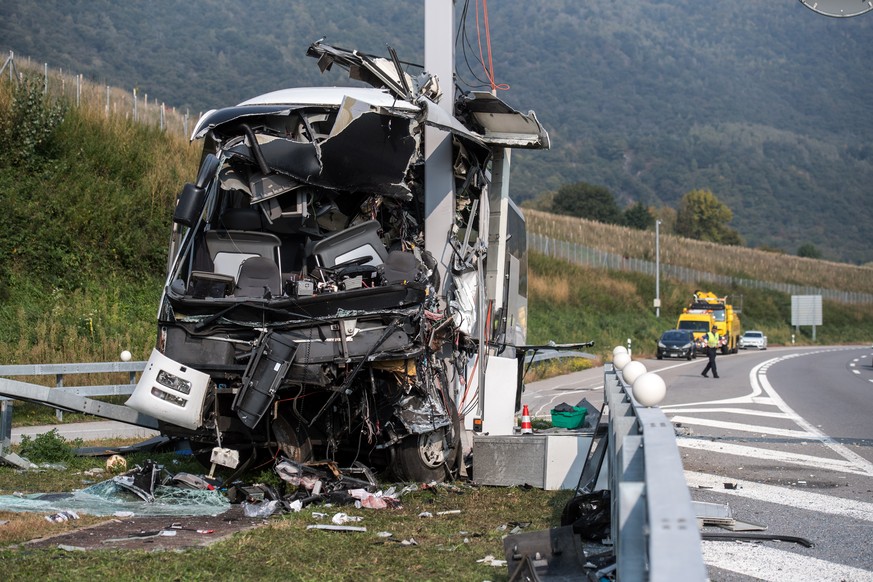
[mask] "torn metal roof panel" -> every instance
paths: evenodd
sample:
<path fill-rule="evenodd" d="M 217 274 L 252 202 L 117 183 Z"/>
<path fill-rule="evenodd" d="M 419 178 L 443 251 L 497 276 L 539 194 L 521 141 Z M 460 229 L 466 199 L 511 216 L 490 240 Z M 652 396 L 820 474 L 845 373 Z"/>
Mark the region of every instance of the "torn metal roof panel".
<path fill-rule="evenodd" d="M 337 108 L 349 99 L 366 104 L 375 109 L 383 109 L 394 113 L 412 115 L 416 114 L 421 110 L 417 105 L 396 98 L 383 89 L 342 87 L 308 87 L 277 90 L 245 101 L 235 106 L 209 111 L 202 115 L 191 134 L 191 141 L 204 137 L 211 130 L 259 118 L 289 116 L 296 110 L 307 107 L 316 107 Z"/>
<path fill-rule="evenodd" d="M 375 106 L 408 111 L 417 111 L 419 107 L 409 102 L 398 98 L 386 90 L 382 89 L 362 87 L 302 87 L 300 88 L 290 88 L 278 90 L 249 99 L 239 104 L 241 106 L 266 105 L 282 104 L 286 105 L 309 106 L 323 105 L 328 106 L 339 106 L 345 98 L 349 97 L 369 103 Z"/>
<path fill-rule="evenodd" d="M 548 134 L 539 121 L 533 111 L 524 114 L 514 109 L 497 97 L 489 93 L 483 92 L 472 92 L 463 102 L 462 106 L 482 129 L 483 134 L 482 138 L 485 143 L 510 147 L 545 149 L 550 148 L 550 142 Z"/>

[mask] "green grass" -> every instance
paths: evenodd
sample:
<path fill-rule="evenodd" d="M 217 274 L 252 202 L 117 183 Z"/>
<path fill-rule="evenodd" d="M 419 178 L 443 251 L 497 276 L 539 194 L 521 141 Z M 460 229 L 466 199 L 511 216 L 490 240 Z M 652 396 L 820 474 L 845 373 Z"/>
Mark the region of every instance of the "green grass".
<path fill-rule="evenodd" d="M 340 511 L 365 518 L 357 524 L 367 527 L 365 534 L 307 530 L 306 525 L 325 521 L 313 518 L 310 510 L 272 518 L 267 526 L 244 532 L 206 548 L 176 553 L 119 552 L 115 551 L 65 552 L 57 550 L 0 550 L 0 557 L 11 580 L 57 579 L 74 580 L 112 579 L 119 580 L 288 580 L 312 581 L 333 580 L 377 580 L 390 581 L 427 580 L 508 580 L 507 569 L 476 562 L 489 555 L 503 559 L 503 538 L 519 522 L 528 524 L 524 531 L 538 531 L 560 523 L 560 512 L 569 497 L 568 493 L 516 488 L 462 487 L 422 491 L 402 496 L 402 510 L 356 510 L 352 507 L 314 508 L 329 514 Z M 377 532 L 391 532 L 394 540 L 415 540 L 417 545 L 405 545 L 376 536 Z M 436 515 L 447 510 L 460 510 L 460 514 Z M 434 517 L 418 517 L 423 512 L 430 512 Z"/>
<path fill-rule="evenodd" d="M 356 509 L 352 506 L 311 506 L 298 513 L 273 516 L 265 526 L 243 532 L 207 547 L 180 552 L 153 553 L 105 550 L 69 552 L 51 549 L 0 548 L 0 560 L 4 565 L 6 580 L 89 580 L 106 578 L 117 580 L 379 580 L 390 581 L 423 580 L 507 580 L 507 567 L 495 567 L 477 562 L 489 555 L 503 559 L 503 538 L 519 523 L 527 533 L 560 525 L 560 514 L 571 493 L 516 487 L 507 488 L 479 487 L 460 482 L 420 488 L 401 497 L 402 508 L 378 510 Z M 22 472 L 0 466 L 0 494 L 66 491 L 82 488 L 89 483 L 81 471 L 103 465 L 103 459 L 79 458 L 68 460 L 67 471 Z M 307 525 L 326 522 L 311 515 L 315 511 L 331 514 L 342 511 L 363 518 L 364 533 L 306 530 Z M 127 457 L 130 466 L 151 457 L 171 471 L 202 472 L 190 456 L 139 453 Z M 246 475 L 245 482 L 262 482 L 277 479 L 270 471 Z M 46 534 L 58 529 L 37 524 L 33 526 Z M 378 532 L 391 532 L 390 540 L 377 536 Z M 24 541 L 19 538 L 7 537 L 5 543 Z M 442 512 L 459 510 L 458 514 L 438 515 Z M 402 545 L 402 541 L 414 540 L 416 545 Z M 431 517 L 420 517 L 426 511 Z"/>

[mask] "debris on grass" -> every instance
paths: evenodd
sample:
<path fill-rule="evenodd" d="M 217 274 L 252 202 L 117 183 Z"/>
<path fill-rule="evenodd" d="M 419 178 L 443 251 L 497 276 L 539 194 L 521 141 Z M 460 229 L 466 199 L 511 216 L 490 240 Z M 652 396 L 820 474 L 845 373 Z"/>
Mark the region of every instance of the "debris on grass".
<path fill-rule="evenodd" d="M 359 516 L 351 516 L 342 512 L 340 512 L 335 514 L 332 518 L 331 522 L 337 525 L 341 525 L 352 522 L 360 522 L 363 518 Z"/>
<path fill-rule="evenodd" d="M 79 515 L 74 511 L 61 511 L 54 514 L 44 516 L 47 521 L 56 523 L 60 523 L 65 522 L 71 520 L 79 520 Z"/>
<path fill-rule="evenodd" d="M 495 558 L 493 555 L 488 555 L 483 558 L 475 561 L 478 563 L 481 563 L 495 567 L 504 567 L 507 565 L 507 561 L 505 560 Z"/>
<path fill-rule="evenodd" d="M 361 526 L 331 525 L 322 524 L 315 524 L 311 525 L 307 525 L 307 530 L 311 529 L 322 530 L 334 531 L 351 532 L 366 532 L 368 528 Z"/>

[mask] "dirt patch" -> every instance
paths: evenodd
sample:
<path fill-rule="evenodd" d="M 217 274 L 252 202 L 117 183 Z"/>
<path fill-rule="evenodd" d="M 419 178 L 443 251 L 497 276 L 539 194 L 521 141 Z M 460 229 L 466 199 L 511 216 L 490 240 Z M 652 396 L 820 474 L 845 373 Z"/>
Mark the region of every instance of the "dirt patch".
<path fill-rule="evenodd" d="M 267 523 L 263 518 L 250 518 L 245 516 L 240 506 L 236 505 L 223 513 L 215 516 L 114 518 L 96 525 L 19 544 L 21 548 L 58 548 L 71 550 L 124 549 L 150 551 L 175 550 L 207 546 L 238 532 L 248 530 Z"/>

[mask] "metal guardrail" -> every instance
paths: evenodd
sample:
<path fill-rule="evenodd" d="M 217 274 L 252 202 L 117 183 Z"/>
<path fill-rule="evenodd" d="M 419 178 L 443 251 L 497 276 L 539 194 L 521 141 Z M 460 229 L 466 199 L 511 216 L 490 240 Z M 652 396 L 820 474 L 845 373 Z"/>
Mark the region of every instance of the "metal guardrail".
<path fill-rule="evenodd" d="M 135 362 L 111 362 L 21 365 L 0 365 L 0 391 L 5 388 L 26 400 L 27 394 L 33 394 L 33 398 L 44 400 L 47 394 L 56 394 L 53 404 L 62 405 L 65 401 L 64 396 L 79 397 L 131 395 L 136 385 L 136 375 L 145 369 L 146 361 Z M 119 384 L 83 386 L 64 386 L 65 375 L 75 374 L 120 373 L 129 373 L 129 384 Z M 11 437 L 13 409 L 12 398 L 0 396 L 0 451 L 8 447 Z M 41 376 L 55 375 L 55 388 L 8 380 L 4 377 Z M 57 411 L 59 420 L 63 417 L 60 407 Z M 95 409 L 101 406 L 99 402 L 94 402 Z"/>
<path fill-rule="evenodd" d="M 15 365 L 0 365 L 0 377 L 13 377 L 54 375 L 56 380 L 55 387 L 75 394 L 92 396 L 96 395 L 103 396 L 130 394 L 136 383 L 136 374 L 143 371 L 146 361 L 137 362 L 109 362 L 87 363 L 37 364 Z M 93 386 L 64 387 L 64 381 L 65 375 L 76 374 L 101 373 L 116 373 L 123 372 L 129 373 L 129 384 L 121 384 Z"/>
<path fill-rule="evenodd" d="M 653 582 L 682 580 L 688 582 L 708 579 L 701 548 L 701 539 L 672 424 L 658 407 L 646 408 L 635 401 L 630 388 L 611 364 L 606 364 L 604 376 L 605 401 L 609 409 L 608 445 L 609 481 L 612 503 L 612 536 L 619 580 L 646 580 Z"/>

